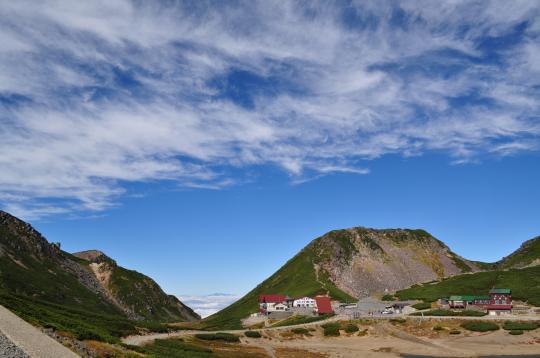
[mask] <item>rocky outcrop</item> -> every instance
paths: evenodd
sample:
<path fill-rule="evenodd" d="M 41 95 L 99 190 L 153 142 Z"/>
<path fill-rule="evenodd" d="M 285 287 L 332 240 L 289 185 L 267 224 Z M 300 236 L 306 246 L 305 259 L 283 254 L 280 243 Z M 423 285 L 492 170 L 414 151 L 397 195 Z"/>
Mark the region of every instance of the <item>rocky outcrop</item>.
<path fill-rule="evenodd" d="M 391 293 L 418 283 L 436 280 L 465 272 L 477 271 L 480 269 L 475 264 L 453 253 L 446 245 L 423 230 L 392 229 L 380 230 L 359 227 L 349 229 L 332 231 L 309 244 L 315 250 L 318 269 L 326 272 L 333 283 L 339 288 L 354 297 L 362 297 L 377 293 Z"/>
<path fill-rule="evenodd" d="M 125 269 L 117 265 L 115 261 L 100 251 L 96 250 L 90 250 L 74 253 L 74 256 L 87 262 L 89 268 L 109 298 L 125 312 L 129 316 L 135 319 L 145 318 L 149 319 L 170 321 L 181 320 L 186 320 L 191 321 L 200 319 L 200 316 L 191 309 L 178 300 L 175 296 L 167 295 L 155 281 L 148 277 L 135 271 Z"/>

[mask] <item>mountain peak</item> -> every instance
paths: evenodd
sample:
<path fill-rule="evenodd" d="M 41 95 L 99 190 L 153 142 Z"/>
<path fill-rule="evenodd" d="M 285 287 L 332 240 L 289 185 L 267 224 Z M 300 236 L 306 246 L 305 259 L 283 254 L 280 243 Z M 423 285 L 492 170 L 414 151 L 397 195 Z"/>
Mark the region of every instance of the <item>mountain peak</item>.
<path fill-rule="evenodd" d="M 107 261 L 110 262 L 116 262 L 108 256 L 103 252 L 99 250 L 86 250 L 84 251 L 76 252 L 72 254 L 74 256 L 87 261 L 94 263 L 99 263 Z"/>

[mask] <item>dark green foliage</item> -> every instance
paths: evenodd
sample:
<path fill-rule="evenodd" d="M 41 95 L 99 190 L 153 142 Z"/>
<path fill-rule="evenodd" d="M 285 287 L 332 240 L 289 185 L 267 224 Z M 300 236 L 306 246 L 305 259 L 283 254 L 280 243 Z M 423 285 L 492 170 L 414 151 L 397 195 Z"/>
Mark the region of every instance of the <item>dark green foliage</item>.
<path fill-rule="evenodd" d="M 503 326 L 503 329 L 508 330 L 534 330 L 538 328 L 538 323 L 534 322 L 529 322 L 521 321 L 523 322 L 513 321 L 506 321 Z"/>
<path fill-rule="evenodd" d="M 237 343 L 235 342 L 240 342 L 240 341 L 239 337 L 233 334 L 219 332 L 217 333 L 207 333 L 195 334 L 195 337 L 201 340 L 219 341 L 230 342 Z"/>
<path fill-rule="evenodd" d="M 393 318 L 388 321 L 395 325 L 396 324 L 402 324 L 406 323 L 406 320 L 402 318 Z"/>
<path fill-rule="evenodd" d="M 324 314 L 326 315 L 315 316 L 311 316 L 295 315 L 288 318 L 284 320 L 278 322 L 272 325 L 271 327 L 279 327 L 296 325 L 309 323 L 327 319 L 328 318 L 333 316 L 333 314 Z"/>
<path fill-rule="evenodd" d="M 481 317 L 486 315 L 486 313 L 482 311 L 469 310 L 457 311 L 448 310 L 442 309 L 435 309 L 430 311 L 422 312 L 416 312 L 410 315 L 417 316 L 446 316 L 469 317 Z"/>
<path fill-rule="evenodd" d="M 525 301 L 533 305 L 540 305 L 540 266 L 534 266 L 528 268 L 503 271 L 499 270 L 495 271 L 479 272 L 472 274 L 468 274 L 451 277 L 439 283 L 430 285 L 414 286 L 408 289 L 402 290 L 395 294 L 404 300 L 413 299 L 420 299 L 426 301 L 434 301 L 441 297 L 447 297 L 451 295 L 485 295 L 493 287 L 502 287 L 511 289 L 513 298 Z"/>
<path fill-rule="evenodd" d="M 71 333 L 79 340 L 90 339 L 111 342 L 118 342 L 120 337 L 138 333 L 133 322 L 118 314 L 117 315 L 94 312 L 75 307 L 22 297 L 0 295 L 0 302 L 6 307 L 22 318 L 31 323 L 50 328 Z M 144 323 L 138 321 L 137 326 L 144 326 Z"/>
<path fill-rule="evenodd" d="M 295 256 L 273 275 L 239 300 L 228 307 L 202 321 L 203 328 L 211 330 L 234 329 L 242 329 L 241 319 L 258 310 L 258 296 L 261 294 L 286 294 L 293 297 L 298 296 L 308 296 L 312 297 L 318 294 L 329 292 L 332 297 L 343 302 L 347 301 L 352 302 L 355 298 L 338 289 L 329 279 L 327 275 L 322 271 L 319 272 L 318 281 L 314 267 L 314 262 L 320 258 L 317 252 L 317 242 L 315 241 Z"/>
<path fill-rule="evenodd" d="M 244 332 L 245 336 L 251 338 L 261 338 L 261 336 L 260 332 L 256 331 L 248 331 Z"/>
<path fill-rule="evenodd" d="M 137 352 L 145 354 L 147 357 L 156 358 L 217 358 L 217 356 L 209 349 L 186 343 L 180 339 L 171 339 L 163 340 L 157 339 L 151 344 L 140 347 L 129 346 L 129 348 Z"/>
<path fill-rule="evenodd" d="M 354 333 L 359 331 L 359 327 L 355 324 L 350 323 L 346 325 L 345 330 L 346 333 Z"/>
<path fill-rule="evenodd" d="M 454 329 L 450 331 L 449 334 L 453 335 L 457 335 L 461 334 L 461 331 Z"/>
<path fill-rule="evenodd" d="M 500 327 L 496 323 L 483 321 L 468 321 L 470 322 L 465 322 L 461 324 L 461 327 L 470 331 L 484 332 L 491 331 L 499 330 Z"/>
<path fill-rule="evenodd" d="M 508 332 L 510 333 L 508 334 L 513 335 L 521 335 L 523 334 L 523 330 L 512 330 Z"/>
<path fill-rule="evenodd" d="M 291 332 L 295 334 L 300 334 L 305 335 L 309 334 L 309 330 L 305 328 L 299 327 L 297 328 L 295 328 L 291 329 Z"/>
<path fill-rule="evenodd" d="M 380 299 L 383 301 L 394 301 L 395 299 L 393 295 L 385 294 L 387 295 L 385 295 Z"/>
<path fill-rule="evenodd" d="M 324 336 L 339 336 L 340 334 L 340 330 L 341 326 L 339 323 L 331 322 L 333 323 L 329 323 L 321 325 L 324 331 Z"/>
<path fill-rule="evenodd" d="M 419 303 L 412 305 L 412 307 L 418 310 L 422 310 L 431 308 L 431 303 L 427 302 L 421 302 L 423 303 Z"/>

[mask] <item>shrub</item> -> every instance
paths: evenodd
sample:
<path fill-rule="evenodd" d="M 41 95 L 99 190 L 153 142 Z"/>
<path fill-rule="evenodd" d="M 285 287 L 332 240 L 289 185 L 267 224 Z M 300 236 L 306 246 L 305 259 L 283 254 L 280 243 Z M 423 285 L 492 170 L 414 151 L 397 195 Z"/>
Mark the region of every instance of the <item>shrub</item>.
<path fill-rule="evenodd" d="M 345 328 L 345 332 L 348 333 L 354 333 L 359 331 L 359 327 L 355 324 L 350 324 L 352 323 L 348 324 L 347 325 Z"/>
<path fill-rule="evenodd" d="M 484 316 L 487 314 L 485 312 L 472 310 L 455 311 L 442 309 L 436 309 L 425 312 L 417 312 L 410 315 L 417 316 L 422 316 L 420 315 L 429 316 L 453 316 L 468 317 L 466 316 L 473 317 L 479 317 Z"/>
<path fill-rule="evenodd" d="M 492 331 L 498 330 L 500 327 L 496 323 L 481 321 L 470 321 L 461 324 L 461 327 L 471 331 L 483 332 Z"/>
<path fill-rule="evenodd" d="M 301 334 L 306 335 L 304 334 L 309 334 L 309 330 L 305 328 L 299 327 L 300 328 L 295 328 L 291 330 L 292 333 L 297 334 Z"/>
<path fill-rule="evenodd" d="M 220 333 L 195 334 L 195 337 L 202 340 L 208 340 L 212 341 L 215 340 L 229 342 L 238 342 L 240 341 L 239 337 L 233 334 L 218 332 Z"/>
<path fill-rule="evenodd" d="M 521 335 L 523 334 L 523 330 L 510 330 L 509 333 L 511 335 Z"/>
<path fill-rule="evenodd" d="M 394 301 L 394 296 L 392 295 L 386 294 L 388 295 L 384 295 L 381 299 L 383 301 Z"/>
<path fill-rule="evenodd" d="M 453 335 L 457 335 L 461 334 L 461 331 L 457 330 L 458 329 L 454 329 L 450 331 L 449 334 Z"/>
<path fill-rule="evenodd" d="M 247 331 L 244 333 L 246 337 L 253 338 L 261 338 L 261 334 L 257 331 Z"/>
<path fill-rule="evenodd" d="M 423 303 L 419 303 L 412 305 L 412 307 L 418 310 L 430 309 L 431 307 L 431 303 L 427 302 L 421 302 Z"/>
<path fill-rule="evenodd" d="M 503 329 L 508 330 L 534 330 L 538 328 L 538 324 L 535 322 L 524 322 L 506 321 L 503 326 Z"/>
<path fill-rule="evenodd" d="M 392 324 L 403 324 L 407 321 L 405 319 L 401 318 L 394 318 L 390 319 L 390 321 Z"/>
<path fill-rule="evenodd" d="M 340 324 L 338 323 L 328 323 L 321 326 L 323 328 L 324 332 L 324 336 L 339 336 L 340 334 Z"/>
<path fill-rule="evenodd" d="M 433 327 L 433 330 L 436 331 L 444 331 L 445 329 L 445 328 L 439 325 L 435 325 L 437 326 Z"/>

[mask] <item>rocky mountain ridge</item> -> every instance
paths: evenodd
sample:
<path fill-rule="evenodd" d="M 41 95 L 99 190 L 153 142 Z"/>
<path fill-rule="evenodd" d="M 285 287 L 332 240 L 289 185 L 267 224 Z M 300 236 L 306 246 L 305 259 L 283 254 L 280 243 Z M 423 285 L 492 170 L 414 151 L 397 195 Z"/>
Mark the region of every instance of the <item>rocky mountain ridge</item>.
<path fill-rule="evenodd" d="M 439 279 L 467 272 L 479 271 L 480 267 L 475 263 L 465 259 L 454 253 L 443 243 L 424 230 L 396 229 L 373 229 L 362 227 L 356 227 L 347 229 L 331 231 L 312 241 L 275 273 L 238 301 L 221 311 L 207 318 L 203 322 L 207 328 L 241 328 L 240 319 L 257 310 L 257 295 L 264 293 L 278 293 L 293 296 L 312 296 L 316 294 L 327 294 L 340 301 L 351 301 L 370 295 L 391 293 L 418 283 Z"/>
<path fill-rule="evenodd" d="M 36 300 L 75 307 L 94 307 L 97 311 L 112 314 L 121 314 L 132 320 L 171 321 L 197 320 L 199 316 L 173 296 L 166 295 L 152 279 L 137 272 L 121 268 L 116 262 L 100 252 L 94 251 L 72 255 L 61 250 L 60 245 L 56 243 L 50 243 L 36 230 L 29 224 L 5 212 L 0 211 L 0 295 Z"/>

